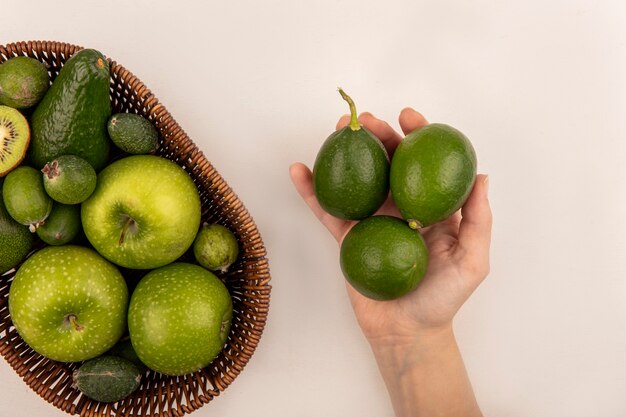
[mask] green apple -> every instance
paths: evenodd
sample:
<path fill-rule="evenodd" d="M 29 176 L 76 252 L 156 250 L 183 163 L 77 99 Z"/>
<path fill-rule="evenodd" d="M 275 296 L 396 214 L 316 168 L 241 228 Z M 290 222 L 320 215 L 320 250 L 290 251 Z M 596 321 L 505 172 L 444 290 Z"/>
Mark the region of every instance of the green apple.
<path fill-rule="evenodd" d="M 96 189 L 89 199 L 82 203 L 81 216 L 84 231 L 89 241 L 99 253 L 110 261 L 127 268 L 138 269 L 153 269 L 171 263 L 183 254 L 192 244 L 200 226 L 201 206 L 198 192 L 190 176 L 177 164 L 161 157 L 149 155 L 137 155 L 121 159 L 106 167 L 98 176 Z"/>
<path fill-rule="evenodd" d="M 44 247 L 26 260 L 18 270 L 9 290 L 8 304 L 11 318 L 19 334 L 30 347 L 43 356 L 57 361 L 70 362 L 84 361 L 96 357 L 110 349 L 120 338 L 125 331 L 128 300 L 128 290 L 124 279 L 118 269 L 91 249 L 78 246 L 67 245 Z"/>
<path fill-rule="evenodd" d="M 132 294 L 128 314 L 128 326 L 132 344 L 140 360 L 149 368 L 167 375 L 181 375 L 194 372 L 205 367 L 219 354 L 227 339 L 232 319 L 232 301 L 225 285 L 211 272 L 197 265 L 184 263 L 174 263 L 148 273 L 143 277 Z"/>

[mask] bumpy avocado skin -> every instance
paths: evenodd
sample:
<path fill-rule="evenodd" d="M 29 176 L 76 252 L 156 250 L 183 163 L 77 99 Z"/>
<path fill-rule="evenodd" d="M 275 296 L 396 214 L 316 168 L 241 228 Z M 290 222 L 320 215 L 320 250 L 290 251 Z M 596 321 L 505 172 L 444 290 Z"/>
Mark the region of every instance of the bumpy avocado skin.
<path fill-rule="evenodd" d="M 67 61 L 48 91 L 33 113 L 31 120 L 32 136 L 29 155 L 32 164 L 39 169 L 58 156 L 70 154 L 84 158 L 98 171 L 107 164 L 110 142 L 105 125 L 111 113 L 109 93 L 109 65 L 104 56 L 96 50 L 86 49 L 76 53 Z"/>
<path fill-rule="evenodd" d="M 318 201 L 324 210 L 336 217 L 344 219 L 357 220 L 365 218 L 374 213 L 386 200 L 389 190 L 389 158 L 383 145 L 370 131 L 363 127 L 355 131 L 347 126 L 330 135 L 324 143 L 318 153 L 313 170 L 313 179 L 314 191 Z"/>
<path fill-rule="evenodd" d="M 435 123 L 423 127 L 407 135 L 396 149 L 391 165 L 390 176 L 390 184 L 392 196 L 403 217 L 409 222 L 413 221 L 417 222 L 417 226 L 424 227 L 446 219 L 463 205 L 472 190 L 476 175 L 477 165 L 476 154 L 471 143 L 463 133 L 448 125 Z"/>

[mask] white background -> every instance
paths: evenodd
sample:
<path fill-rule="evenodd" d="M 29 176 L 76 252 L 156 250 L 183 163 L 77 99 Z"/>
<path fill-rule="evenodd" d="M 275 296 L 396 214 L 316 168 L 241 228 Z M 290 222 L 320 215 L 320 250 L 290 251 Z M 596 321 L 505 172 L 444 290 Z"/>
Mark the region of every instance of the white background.
<path fill-rule="evenodd" d="M 335 90 L 339 84 L 355 99 L 359 110 L 371 112 L 396 126 L 400 109 L 412 105 L 430 120 L 453 124 L 473 141 L 479 157 L 479 171 L 490 174 L 490 196 L 495 218 L 492 251 L 492 273 L 457 315 L 455 330 L 480 404 L 486 416 L 527 417 L 626 417 L 626 84 L 626 4 L 621 0 L 476 0 L 361 2 L 355 0 L 194 2 L 170 1 L 39 1 L 3 0 L 0 44 L 29 39 L 60 40 L 98 49 L 135 73 L 156 94 L 239 195 L 256 220 L 268 249 L 274 286 L 268 324 L 257 351 L 242 374 L 222 395 L 192 415 L 199 417 L 282 416 L 392 416 L 392 410 L 369 348 L 358 328 L 345 293 L 336 244 L 299 199 L 288 178 L 288 167 L 294 160 L 312 164 L 318 149 L 347 107 Z M 16 417 L 65 416 L 28 389 L 4 361 L 0 361 L 0 415 Z"/>

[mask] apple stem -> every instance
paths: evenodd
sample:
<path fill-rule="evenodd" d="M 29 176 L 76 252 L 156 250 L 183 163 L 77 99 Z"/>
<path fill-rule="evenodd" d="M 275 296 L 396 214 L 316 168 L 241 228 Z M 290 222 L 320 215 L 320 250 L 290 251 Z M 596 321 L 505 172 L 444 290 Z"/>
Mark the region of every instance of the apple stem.
<path fill-rule="evenodd" d="M 135 221 L 131 218 L 129 216 L 125 223 L 122 230 L 118 244 L 121 246 L 124 242 L 125 238 L 125 236 L 129 228 L 135 224 Z"/>
<path fill-rule="evenodd" d="M 66 316 L 66 319 L 75 331 L 82 331 L 84 328 L 85 327 L 77 323 L 77 316 L 74 314 L 68 314 L 70 315 Z"/>
<path fill-rule="evenodd" d="M 352 131 L 357 131 L 361 129 L 361 127 L 358 121 L 357 113 L 355 104 L 351 98 L 345 93 L 341 87 L 339 87 L 338 90 L 343 99 L 348 103 L 350 108 L 351 118 L 349 126 Z"/>

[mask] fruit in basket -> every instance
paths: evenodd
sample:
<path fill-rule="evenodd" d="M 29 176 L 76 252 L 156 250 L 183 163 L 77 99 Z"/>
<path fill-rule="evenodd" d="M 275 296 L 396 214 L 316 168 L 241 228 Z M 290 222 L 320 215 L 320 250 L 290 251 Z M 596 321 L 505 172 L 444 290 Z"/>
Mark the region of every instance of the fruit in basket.
<path fill-rule="evenodd" d="M 133 363 L 120 357 L 105 355 L 90 360 L 81 365 L 73 374 L 73 385 L 81 391 L 86 396 L 97 401 L 106 402 L 115 402 L 124 399 L 138 388 L 140 384 L 142 373 L 141 369 Z"/>
<path fill-rule="evenodd" d="M 81 230 L 80 205 L 67 205 L 59 203 L 54 203 L 51 211 L 48 217 L 42 225 L 38 227 L 36 232 L 40 239 L 46 243 L 55 246 L 67 244 L 77 237 Z"/>
<path fill-rule="evenodd" d="M 117 356 L 118 357 L 123 358 L 133 363 L 143 370 L 147 367 L 142 363 L 135 351 L 133 347 L 129 335 L 121 339 L 112 349 L 107 352 L 107 355 Z"/>
<path fill-rule="evenodd" d="M 19 111 L 7 106 L 0 106 L 0 177 L 4 176 L 9 172 L 20 164 L 24 158 L 30 141 L 30 128 L 26 119 Z"/>
<path fill-rule="evenodd" d="M 18 109 L 22 109 L 32 107 L 40 101 L 50 86 L 50 78 L 46 65 L 33 58 L 24 56 L 18 56 L 10 59 L 0 65 L 0 103 Z"/>
<path fill-rule="evenodd" d="M 28 166 L 20 166 L 9 173 L 5 179 L 2 191 L 4 204 L 11 217 L 21 224 L 29 227 L 30 231 L 34 233 L 39 226 L 46 220 L 52 208 L 52 200 L 46 193 L 43 184 L 43 180 L 40 172 L 33 168 Z"/>
<path fill-rule="evenodd" d="M 111 113 L 109 83 L 109 65 L 105 57 L 98 50 L 86 49 L 76 53 L 66 62 L 42 100 L 36 107 L 31 119 L 32 139 L 29 154 L 32 164 L 39 169 L 60 155 L 75 155 L 86 159 L 97 172 L 107 164 L 110 143 L 106 129 L 106 123 Z"/>
<path fill-rule="evenodd" d="M 7 212 L 1 197 L 2 184 L 0 181 L 0 271 L 0 275 L 16 266 L 25 258 L 32 248 L 33 242 L 33 237 L 26 227 L 16 222 Z"/>
<path fill-rule="evenodd" d="M 336 217 L 355 220 L 362 219 L 374 213 L 386 200 L 389 190 L 389 160 L 388 155 L 380 140 L 364 127 L 360 126 L 353 101 L 340 89 L 341 96 L 350 104 L 351 118 L 349 125 L 335 132 L 328 137 L 319 151 L 314 164 L 313 173 L 313 179 L 314 191 L 318 201 L 324 210 Z"/>
<path fill-rule="evenodd" d="M 223 225 L 215 224 L 211 225 L 205 224 L 200 230 L 197 235 L 193 245 L 193 249 L 194 255 L 199 264 L 212 271 L 217 271 L 226 272 L 230 266 L 238 257 L 239 251 L 237 239 L 231 231 Z"/>
<path fill-rule="evenodd" d="M 465 135 L 453 127 L 443 124 L 430 124 L 416 130 L 405 137 L 395 151 L 391 165 L 390 180 L 392 196 L 403 217 L 407 220 L 412 228 L 424 227 L 445 219 L 458 210 L 468 198 L 475 180 L 477 167 L 476 155 L 472 145 Z"/>
<path fill-rule="evenodd" d="M 389 216 L 373 216 L 361 221 L 350 230 L 342 242 L 340 253 L 340 265 L 346 279 L 360 293 L 370 298 L 378 300 L 389 300 L 401 297 L 415 289 L 422 279 L 426 272 L 428 263 L 428 251 L 423 239 L 419 232 L 410 228 L 402 219 Z"/>
<path fill-rule="evenodd" d="M 158 142 L 158 133 L 156 129 L 150 121 L 139 115 L 131 113 L 120 113 L 112 115 L 107 125 L 107 129 L 110 137 L 114 144 L 125 152 L 132 154 L 146 154 L 154 152 L 157 148 Z"/>
<path fill-rule="evenodd" d="M 63 155 L 58 157 L 54 160 L 46 164 L 42 170 L 45 190 L 52 199 L 63 204 L 79 204 L 88 198 L 93 192 L 95 188 L 97 177 L 94 168 L 85 160 L 74 155 Z"/>
<path fill-rule="evenodd" d="M 81 246 L 65 245 L 46 247 L 34 253 L 20 266 L 10 287 L 8 301 L 10 315 L 19 334 L 32 349 L 50 359 L 66 362 L 84 361 L 100 355 L 108 350 L 119 340 L 126 328 L 126 317 L 128 301 L 128 290 L 124 279 L 115 266 L 105 260 L 93 250 Z"/>
<path fill-rule="evenodd" d="M 141 361 L 151 369 L 169 375 L 181 375 L 194 372 L 206 366 L 218 355 L 225 343 L 228 336 L 232 318 L 232 302 L 227 288 L 213 273 L 197 265 L 185 263 L 174 263 L 150 272 L 141 280 L 132 294 L 128 315 L 128 326 L 132 344 Z"/>
<path fill-rule="evenodd" d="M 96 189 L 89 199 L 82 203 L 81 216 L 84 231 L 89 241 L 100 254 L 118 265 L 134 269 L 148 269 L 157 268 L 172 262 L 185 253 L 192 244 L 200 226 L 201 204 L 195 184 L 185 170 L 173 162 L 157 156 L 147 155 L 134 155 L 119 160 L 106 167 L 98 176 Z"/>

